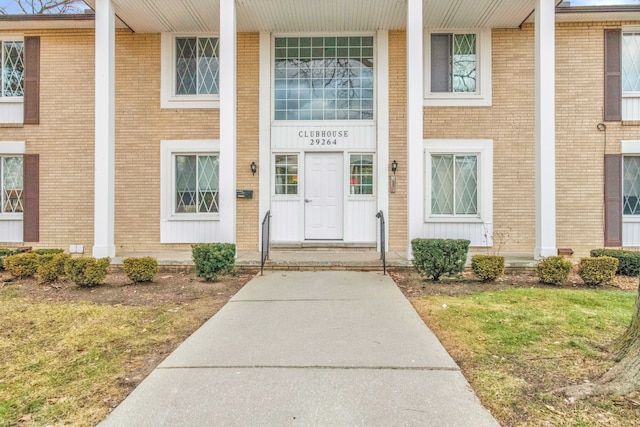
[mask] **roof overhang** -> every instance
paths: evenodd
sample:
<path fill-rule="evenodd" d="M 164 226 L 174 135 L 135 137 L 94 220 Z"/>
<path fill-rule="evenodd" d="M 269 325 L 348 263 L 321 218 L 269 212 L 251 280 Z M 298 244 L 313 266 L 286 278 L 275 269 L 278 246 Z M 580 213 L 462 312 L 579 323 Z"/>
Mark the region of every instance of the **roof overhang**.
<path fill-rule="evenodd" d="M 73 29 L 94 28 L 95 15 L 92 13 L 85 13 L 83 14 L 53 14 L 31 15 L 0 15 L 0 30 L 6 30 L 59 29 Z M 116 20 L 116 24 L 117 28 L 128 28 L 121 20 Z"/>
<path fill-rule="evenodd" d="M 617 6 L 561 6 L 556 9 L 556 22 L 600 22 L 623 21 L 635 21 L 640 20 L 640 5 L 621 5 Z"/>

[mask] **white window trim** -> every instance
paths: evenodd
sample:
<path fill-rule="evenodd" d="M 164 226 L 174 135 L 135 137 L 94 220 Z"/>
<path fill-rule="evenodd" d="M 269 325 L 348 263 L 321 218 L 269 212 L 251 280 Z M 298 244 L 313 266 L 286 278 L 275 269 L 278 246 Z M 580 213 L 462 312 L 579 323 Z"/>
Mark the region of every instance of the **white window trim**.
<path fill-rule="evenodd" d="M 346 186 L 345 190 L 346 200 L 363 201 L 369 200 L 374 201 L 376 200 L 377 190 L 377 157 L 375 152 L 357 151 L 345 152 L 345 156 L 347 161 L 345 165 L 345 173 L 344 182 Z M 351 168 L 351 155 L 371 155 L 373 160 L 372 163 L 373 169 L 372 182 L 373 180 L 372 194 L 351 194 L 350 188 Z"/>
<path fill-rule="evenodd" d="M 166 109 L 173 109 L 220 108 L 220 95 L 175 95 L 176 72 L 175 67 L 175 41 L 176 37 L 220 37 L 216 34 L 190 33 L 161 33 L 161 108 Z"/>
<path fill-rule="evenodd" d="M 303 157 L 303 152 L 297 151 L 285 151 L 279 152 L 274 151 L 271 155 L 271 163 L 270 174 L 272 182 L 270 185 L 271 189 L 270 189 L 272 200 L 278 201 L 279 200 L 298 200 L 302 199 L 301 184 L 303 181 L 301 174 L 304 170 L 304 166 L 301 166 L 301 160 Z M 276 194 L 275 187 L 276 189 L 276 181 L 275 183 L 276 176 L 275 171 L 276 157 L 281 155 L 293 155 L 297 156 L 298 176 L 297 174 L 298 180 L 297 194 Z"/>
<path fill-rule="evenodd" d="M 18 155 L 19 156 L 23 156 L 26 152 L 26 143 L 23 141 L 0 141 L 0 157 L 6 157 Z M 0 221 L 23 221 L 23 213 L 4 213 L 0 212 Z M 0 191 L 2 190 L 0 187 Z M 24 168 L 24 162 L 23 165 Z"/>
<path fill-rule="evenodd" d="M 424 160 L 425 170 L 424 177 L 425 183 L 424 206 L 425 215 L 424 219 L 425 223 L 493 223 L 493 140 L 424 140 Z M 476 155 L 478 159 L 477 165 L 478 169 L 478 215 L 457 216 L 431 215 L 431 191 L 432 187 L 431 178 L 432 171 L 431 156 L 435 154 L 452 154 L 456 155 L 465 154 Z"/>
<path fill-rule="evenodd" d="M 24 96 L 6 97 L 3 94 L 2 86 L 0 86 L 0 103 L 24 103 Z M 0 34 L 0 49 L 2 42 L 20 41 L 24 43 L 24 35 L 6 34 Z M 2 64 L 0 64 L 0 72 L 2 69 Z M 0 54 L 0 60 L 2 59 Z M 24 62 L 24 55 L 23 60 Z"/>
<path fill-rule="evenodd" d="M 220 155 L 220 144 L 219 140 L 163 140 L 161 143 L 161 157 L 160 162 L 161 174 L 161 221 L 207 221 L 209 220 L 220 221 L 220 213 L 182 213 L 178 214 L 174 212 L 175 200 L 175 190 L 174 186 L 175 178 L 175 167 L 173 159 L 176 154 L 213 154 Z"/>
<path fill-rule="evenodd" d="M 492 38 L 491 29 L 486 29 L 435 29 L 425 30 L 424 35 L 424 106 L 492 106 Z M 431 34 L 440 34 L 438 33 L 465 34 L 476 34 L 477 40 L 477 68 L 476 72 L 478 76 L 476 89 L 476 93 L 445 93 L 441 92 L 435 93 L 431 93 Z"/>
<path fill-rule="evenodd" d="M 624 158 L 625 155 L 632 156 L 640 156 L 640 140 L 622 140 L 621 143 L 621 153 Z M 623 212 L 622 217 L 624 223 L 636 223 L 640 222 L 640 215 L 625 215 Z M 621 175 L 620 179 L 622 184 L 623 177 Z M 622 190 L 624 193 L 624 189 L 622 186 Z M 621 169 L 624 171 L 624 168 Z"/>

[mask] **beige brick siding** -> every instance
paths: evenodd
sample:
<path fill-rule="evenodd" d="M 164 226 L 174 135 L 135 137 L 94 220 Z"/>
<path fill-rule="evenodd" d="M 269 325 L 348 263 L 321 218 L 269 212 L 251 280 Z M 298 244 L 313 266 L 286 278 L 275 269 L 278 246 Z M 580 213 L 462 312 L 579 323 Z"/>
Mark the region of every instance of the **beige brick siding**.
<path fill-rule="evenodd" d="M 88 254 L 93 244 L 94 42 L 92 30 L 28 31 L 25 35 L 41 35 L 41 124 L 21 127 L 0 127 L 0 141 L 26 141 L 27 153 L 40 153 L 40 246 L 67 248 L 69 244 L 83 244 Z M 189 245 L 160 245 L 160 141 L 167 139 L 219 139 L 219 109 L 160 109 L 160 34 L 135 34 L 118 30 L 116 49 L 116 218 L 115 239 L 117 250 L 189 249 Z M 603 246 L 603 153 L 620 153 L 620 140 L 640 139 L 640 126 L 623 126 L 618 122 L 608 122 L 606 135 L 595 128 L 602 120 L 603 90 L 603 29 L 621 27 L 618 22 L 603 24 L 557 24 L 557 119 L 556 123 L 557 245 L 576 250 L 575 258 L 586 255 L 590 249 Z M 520 29 L 496 29 L 492 31 L 493 106 L 489 107 L 424 107 L 424 139 L 492 139 L 494 143 L 494 229 L 510 234 L 502 251 L 533 253 L 535 243 L 534 80 L 534 29 L 530 24 Z M 259 34 L 238 34 L 237 188 L 254 190 L 253 199 L 237 199 L 237 242 L 240 249 L 257 249 L 259 224 L 258 174 L 251 176 L 250 162 L 259 163 Z M 390 142 L 389 161 L 398 160 L 396 192 L 389 195 L 388 221 L 390 250 L 405 251 L 407 244 L 406 40 L 404 31 L 389 32 L 389 84 Z"/>

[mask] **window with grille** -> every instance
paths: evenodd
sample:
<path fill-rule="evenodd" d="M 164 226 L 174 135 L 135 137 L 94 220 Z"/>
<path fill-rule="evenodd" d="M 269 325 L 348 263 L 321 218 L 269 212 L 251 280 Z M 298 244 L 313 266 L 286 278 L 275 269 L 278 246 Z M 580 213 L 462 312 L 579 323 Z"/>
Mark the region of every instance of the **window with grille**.
<path fill-rule="evenodd" d="M 204 95 L 219 94 L 219 71 L 218 48 L 218 38 L 208 37 L 175 37 L 175 50 L 176 54 L 175 63 L 175 72 L 176 78 L 175 95 Z"/>
<path fill-rule="evenodd" d="M 275 194 L 291 194 L 293 195 L 298 194 L 298 155 L 275 155 Z"/>
<path fill-rule="evenodd" d="M 373 155 L 358 155 L 350 155 L 350 194 L 355 195 L 369 195 L 373 194 Z"/>
<path fill-rule="evenodd" d="M 623 161 L 623 215 L 640 215 L 640 156 L 624 156 Z"/>
<path fill-rule="evenodd" d="M 275 37 L 274 86 L 274 120 L 372 120 L 374 116 L 374 40 L 372 36 L 343 36 L 339 37 Z"/>
<path fill-rule="evenodd" d="M 1 198 L 0 213 L 19 213 L 23 212 L 23 157 L 4 157 L 0 156 L 0 180 Z"/>
<path fill-rule="evenodd" d="M 219 212 L 219 182 L 218 178 L 219 170 L 219 159 L 218 155 L 195 155 L 179 154 L 174 156 L 175 166 L 175 214 L 188 213 L 215 213 Z"/>
<path fill-rule="evenodd" d="M 24 41 L 0 40 L 0 73 L 2 81 L 2 85 L 0 93 L 0 99 L 5 98 L 24 97 Z"/>
<path fill-rule="evenodd" d="M 457 155 L 439 154 L 431 156 L 431 214 L 436 215 L 446 215 L 453 216 L 478 215 L 478 159 L 476 155 Z"/>

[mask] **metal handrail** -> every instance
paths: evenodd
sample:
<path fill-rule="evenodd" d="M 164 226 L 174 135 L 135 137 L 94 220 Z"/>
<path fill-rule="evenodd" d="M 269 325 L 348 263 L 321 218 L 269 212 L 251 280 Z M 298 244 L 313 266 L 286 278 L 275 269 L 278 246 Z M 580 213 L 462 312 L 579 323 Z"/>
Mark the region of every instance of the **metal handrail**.
<path fill-rule="evenodd" d="M 263 271 L 266 260 L 269 258 L 270 242 L 270 221 L 271 216 L 270 214 L 270 210 L 266 212 L 266 213 L 264 218 L 262 222 L 262 234 L 261 257 L 261 275 L 263 275 Z"/>
<path fill-rule="evenodd" d="M 384 215 L 381 209 L 375 216 L 380 220 L 380 246 L 381 258 L 383 265 L 383 274 L 386 275 L 386 227 Z"/>

